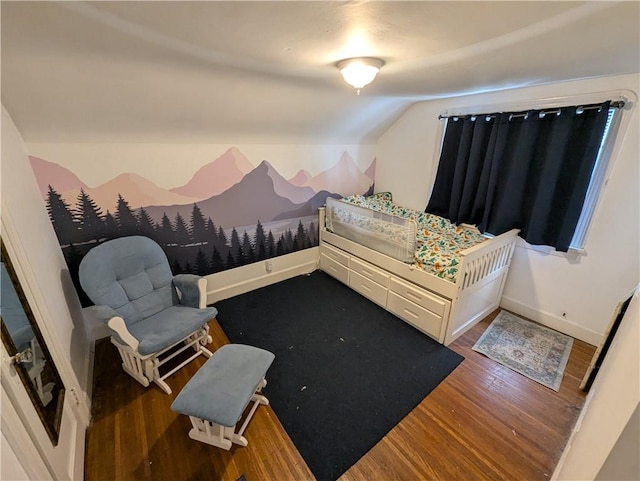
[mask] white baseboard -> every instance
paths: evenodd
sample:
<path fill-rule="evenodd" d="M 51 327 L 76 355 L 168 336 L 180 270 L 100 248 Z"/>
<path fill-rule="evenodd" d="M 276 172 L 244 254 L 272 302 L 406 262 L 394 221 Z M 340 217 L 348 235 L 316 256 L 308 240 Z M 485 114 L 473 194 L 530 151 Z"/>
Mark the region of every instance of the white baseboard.
<path fill-rule="evenodd" d="M 502 296 L 500 303 L 500 307 L 513 312 L 527 318 L 579 340 L 583 341 L 591 345 L 596 346 L 600 344 L 602 338 L 602 334 L 583 327 L 575 323 L 524 304 L 510 297 Z"/>
<path fill-rule="evenodd" d="M 300 275 L 309 273 L 317 269 L 319 252 L 316 247 L 262 261 L 207 276 L 207 304 L 212 304 L 220 300 L 229 298 Z M 267 262 L 270 262 L 269 272 L 267 268 Z"/>

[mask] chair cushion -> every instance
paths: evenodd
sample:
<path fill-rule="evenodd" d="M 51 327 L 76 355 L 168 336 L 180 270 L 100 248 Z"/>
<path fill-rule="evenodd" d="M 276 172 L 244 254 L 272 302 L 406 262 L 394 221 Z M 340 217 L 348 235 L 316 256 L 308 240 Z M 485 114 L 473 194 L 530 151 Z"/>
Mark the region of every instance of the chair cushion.
<path fill-rule="evenodd" d="M 131 333 L 139 342 L 138 351 L 142 356 L 159 351 L 176 343 L 195 331 L 217 315 L 217 309 L 213 307 L 202 309 L 180 306 L 171 306 L 153 315 L 127 327 Z"/>
<path fill-rule="evenodd" d="M 91 300 L 97 305 L 106 305 L 117 311 L 124 319 L 128 327 L 144 318 L 151 316 L 176 303 L 172 281 L 173 276 L 166 256 L 159 245 L 149 238 L 141 236 L 130 236 L 110 240 L 91 249 L 83 259 L 79 269 L 80 283 Z"/>
<path fill-rule="evenodd" d="M 179 413 L 204 419 L 224 426 L 231 427 L 235 426 L 263 378 L 275 357 L 273 353 L 256 347 L 238 344 L 229 344 L 218 349 L 213 355 L 198 371 L 181 391 L 170 408 Z"/>

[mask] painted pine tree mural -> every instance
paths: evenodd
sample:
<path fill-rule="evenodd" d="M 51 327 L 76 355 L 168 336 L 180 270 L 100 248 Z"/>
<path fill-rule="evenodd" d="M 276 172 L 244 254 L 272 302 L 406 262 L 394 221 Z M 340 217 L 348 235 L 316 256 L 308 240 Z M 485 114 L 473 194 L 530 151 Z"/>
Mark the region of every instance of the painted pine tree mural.
<path fill-rule="evenodd" d="M 105 225 L 105 232 L 107 236 L 112 237 L 118 232 L 118 227 L 115 219 L 111 213 L 107 209 L 104 221 Z"/>
<path fill-rule="evenodd" d="M 267 258 L 266 241 L 266 236 L 262 225 L 258 219 L 256 228 L 256 232 L 254 236 L 254 240 L 253 244 L 255 247 L 255 253 L 257 261 L 263 260 Z"/>
<path fill-rule="evenodd" d="M 233 258 L 235 266 L 243 265 L 242 258 L 243 260 L 242 245 L 241 247 L 239 236 L 235 227 L 233 227 L 231 234 L 231 254 Z"/>
<path fill-rule="evenodd" d="M 273 234 L 271 230 L 269 230 L 269 232 L 267 236 L 267 256 L 270 258 L 275 256 L 276 254 L 275 240 Z"/>
<path fill-rule="evenodd" d="M 191 217 L 191 238 L 194 243 L 207 243 L 207 235 L 206 222 L 199 207 L 194 202 Z"/>
<path fill-rule="evenodd" d="M 148 213 L 144 208 L 140 208 L 138 214 L 138 229 L 139 234 L 153 239 L 157 241 L 157 237 L 156 233 L 157 229 Z"/>
<path fill-rule="evenodd" d="M 211 258 L 210 274 L 211 273 L 221 272 L 225 268 L 225 264 L 219 251 L 214 246 Z M 226 266 L 229 268 L 233 267 L 233 260 L 231 256 L 231 266 Z M 226 258 L 229 259 L 229 256 Z"/>
<path fill-rule="evenodd" d="M 211 273 L 210 263 L 208 258 L 201 248 L 198 249 L 195 260 L 195 264 L 194 268 L 197 275 L 203 276 L 207 275 Z"/>
<path fill-rule="evenodd" d="M 75 208 L 66 203 L 53 187 L 49 186 L 46 202 L 46 207 L 64 253 L 73 279 L 84 303 L 85 298 L 77 282 L 77 269 L 82 258 L 93 246 L 110 239 L 127 235 L 143 235 L 153 239 L 162 246 L 169 259 L 173 274 L 190 273 L 206 275 L 245 265 L 312 246 L 317 240 L 317 230 L 312 220 L 307 230 L 300 219 L 295 233 L 287 229 L 276 238 L 270 229 L 267 233 L 261 221 L 257 220 L 252 236 L 245 228 L 241 237 L 234 226 L 228 236 L 223 226 L 217 226 L 212 218 L 205 219 L 197 203 L 193 204 L 189 223 L 178 212 L 173 223 L 165 212 L 159 223 L 155 223 L 144 207 L 134 210 L 122 195 L 118 195 L 115 216 L 108 210 L 104 214 L 88 193 L 81 189 L 77 197 Z"/>
<path fill-rule="evenodd" d="M 92 240 L 99 240 L 104 238 L 106 234 L 105 224 L 101 210 L 86 192 L 82 188 L 77 198 L 76 209 L 76 223 L 78 227 L 78 242 L 86 242 Z"/>
<path fill-rule="evenodd" d="M 77 240 L 78 236 L 77 223 L 73 211 L 70 207 L 55 190 L 51 185 L 49 185 L 46 203 L 46 208 L 61 246 L 66 246 Z"/>
<path fill-rule="evenodd" d="M 171 222 L 166 213 L 164 213 L 161 220 L 160 224 L 158 228 L 157 235 L 158 242 L 163 245 L 168 245 L 173 243 L 174 237 L 174 231 Z"/>
<path fill-rule="evenodd" d="M 174 224 L 175 225 L 174 236 L 174 240 L 177 245 L 184 245 L 189 244 L 191 239 L 187 225 L 182 216 L 181 216 L 179 212 L 176 216 Z"/>
<path fill-rule="evenodd" d="M 127 201 L 119 193 L 117 201 L 117 205 L 115 217 L 119 232 L 121 236 L 139 235 L 139 227 L 138 220 L 134 214 Z"/>

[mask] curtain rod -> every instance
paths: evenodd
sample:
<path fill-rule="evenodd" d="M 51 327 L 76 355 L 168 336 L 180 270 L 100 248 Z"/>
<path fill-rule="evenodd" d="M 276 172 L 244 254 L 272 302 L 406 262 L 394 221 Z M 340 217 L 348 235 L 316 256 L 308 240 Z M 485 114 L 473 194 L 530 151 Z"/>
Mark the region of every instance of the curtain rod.
<path fill-rule="evenodd" d="M 458 114 L 444 115 L 440 114 L 438 117 L 439 120 L 455 117 L 480 116 L 494 117 L 495 114 L 480 113 L 482 114 Z M 557 107 L 555 108 L 540 109 L 540 112 L 544 114 L 551 114 L 560 112 L 559 108 L 567 108 L 565 107 Z M 626 105 L 624 100 L 618 100 L 616 101 L 611 101 L 610 108 L 622 108 Z M 580 106 L 576 107 L 577 109 L 588 110 L 593 109 L 600 108 L 600 105 L 593 105 L 584 107 Z M 512 114 L 513 117 L 523 117 L 528 114 L 526 112 L 519 114 Z"/>

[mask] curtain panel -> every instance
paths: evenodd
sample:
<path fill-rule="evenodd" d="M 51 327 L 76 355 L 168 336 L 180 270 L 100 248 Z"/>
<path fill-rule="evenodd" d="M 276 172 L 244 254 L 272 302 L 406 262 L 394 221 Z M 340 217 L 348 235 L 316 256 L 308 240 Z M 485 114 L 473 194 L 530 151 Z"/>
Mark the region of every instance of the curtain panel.
<path fill-rule="evenodd" d="M 453 222 L 475 224 L 481 231 L 497 235 L 514 228 L 521 229 L 520 236 L 531 244 L 551 246 L 560 251 L 567 251 L 579 219 L 606 125 L 610 101 L 601 104 L 558 108 L 552 111 L 541 110 L 473 115 L 449 118 L 446 129 L 434 187 L 426 211 L 449 219 Z"/>

